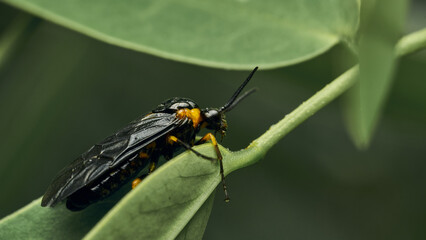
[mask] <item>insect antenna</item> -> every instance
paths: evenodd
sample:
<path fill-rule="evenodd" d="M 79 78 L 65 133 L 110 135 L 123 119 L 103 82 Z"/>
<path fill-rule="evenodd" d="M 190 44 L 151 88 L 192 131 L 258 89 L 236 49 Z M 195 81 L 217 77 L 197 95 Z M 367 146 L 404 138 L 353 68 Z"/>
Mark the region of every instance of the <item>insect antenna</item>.
<path fill-rule="evenodd" d="M 252 72 L 251 72 L 247 78 L 240 86 L 233 95 L 224 106 L 219 109 L 220 112 L 227 112 L 231 110 L 242 100 L 248 96 L 253 93 L 258 89 L 254 88 L 246 92 L 242 95 L 239 98 L 238 96 L 241 92 L 243 89 L 251 79 L 255 72 L 257 71 L 258 67 L 255 67 Z"/>

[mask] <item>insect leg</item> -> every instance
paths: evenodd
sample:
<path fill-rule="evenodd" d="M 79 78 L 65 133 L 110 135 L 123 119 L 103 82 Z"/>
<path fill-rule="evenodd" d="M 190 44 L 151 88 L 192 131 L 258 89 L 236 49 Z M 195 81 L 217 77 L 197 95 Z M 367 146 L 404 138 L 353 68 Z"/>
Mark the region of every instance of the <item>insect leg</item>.
<path fill-rule="evenodd" d="M 206 142 L 210 140 L 211 141 L 213 145 L 218 158 L 218 160 L 222 161 L 222 156 L 220 151 L 218 147 L 217 141 L 215 137 L 212 133 L 207 133 L 206 135 L 195 143 L 195 145 L 198 145 Z"/>
<path fill-rule="evenodd" d="M 167 140 L 170 144 L 175 143 L 175 142 L 180 144 L 188 150 L 189 150 L 196 154 L 196 155 L 205 159 L 211 160 L 215 161 L 218 160 L 220 165 L 220 172 L 222 180 L 222 183 L 225 195 L 225 201 L 229 203 L 230 200 L 225 181 L 222 158 L 223 158 L 218 147 L 217 141 L 213 134 L 209 133 L 202 138 L 196 144 L 200 144 L 205 142 L 209 140 L 211 141 L 215 149 L 215 151 L 217 155 L 217 159 L 206 156 L 196 151 L 188 144 L 178 139 L 177 137 L 173 136 L 169 136 Z"/>
<path fill-rule="evenodd" d="M 157 157 L 151 161 L 149 167 L 148 171 L 149 169 L 149 171 L 147 175 L 151 174 L 156 168 L 158 164 L 159 158 Z"/>
<path fill-rule="evenodd" d="M 205 136 L 198 141 L 197 141 L 196 145 L 203 143 L 204 143 L 210 140 L 212 143 L 214 147 L 220 166 L 220 172 L 222 180 L 222 183 L 225 195 L 225 201 L 228 202 L 230 201 L 229 194 L 228 196 L 227 186 L 226 186 L 224 173 L 223 166 L 223 162 L 222 160 L 223 158 L 218 146 L 217 141 L 215 137 L 212 133 L 207 133 Z"/>
<path fill-rule="evenodd" d="M 144 174 L 136 178 L 132 181 L 132 189 L 133 189 L 139 184 L 143 181 L 141 180 L 148 176 L 148 174 Z"/>
<path fill-rule="evenodd" d="M 192 150 L 192 146 L 182 141 L 176 137 L 174 136 L 169 136 L 167 140 L 170 144 L 177 143 L 178 143 L 188 150 L 192 151 L 195 154 L 199 157 L 203 158 L 207 160 L 215 161 L 218 159 L 210 157 L 205 155 L 198 152 L 193 149 Z"/>
<path fill-rule="evenodd" d="M 149 168 L 149 172 L 147 174 L 143 174 L 132 181 L 132 189 L 133 189 L 139 184 L 143 181 L 142 180 L 155 170 L 156 166 L 158 162 L 159 158 L 156 153 L 150 156 L 146 153 L 144 152 L 140 152 L 139 154 L 139 158 L 148 161 L 150 160 Z"/>

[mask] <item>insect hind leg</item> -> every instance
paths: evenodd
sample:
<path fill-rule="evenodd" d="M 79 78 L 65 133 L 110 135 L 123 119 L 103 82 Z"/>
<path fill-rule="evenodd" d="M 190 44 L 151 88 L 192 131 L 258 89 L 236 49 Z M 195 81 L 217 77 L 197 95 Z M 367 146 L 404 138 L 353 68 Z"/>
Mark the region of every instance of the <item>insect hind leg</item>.
<path fill-rule="evenodd" d="M 142 153 L 139 153 L 139 157 L 143 159 L 144 158 L 148 160 L 149 160 L 149 164 L 148 173 L 143 174 L 136 178 L 132 181 L 132 189 L 133 189 L 142 182 L 143 179 L 145 178 L 155 170 L 158 164 L 159 158 L 160 157 L 156 154 L 153 154 L 150 156 L 144 152 L 140 152 Z"/>

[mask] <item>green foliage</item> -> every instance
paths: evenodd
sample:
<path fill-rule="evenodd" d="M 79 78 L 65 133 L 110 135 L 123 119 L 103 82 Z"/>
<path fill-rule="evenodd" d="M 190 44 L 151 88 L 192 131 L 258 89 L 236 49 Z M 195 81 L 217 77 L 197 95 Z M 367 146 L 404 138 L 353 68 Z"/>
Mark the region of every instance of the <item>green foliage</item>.
<path fill-rule="evenodd" d="M 213 204 L 214 192 L 220 180 L 220 175 L 218 165 L 207 160 L 201 160 L 191 152 L 188 151 L 167 162 L 146 179 L 134 190 L 128 194 L 109 212 L 96 224 L 105 211 L 102 205 L 75 213 L 68 211 L 63 204 L 53 209 L 40 207 L 40 199 L 34 201 L 26 207 L 2 220 L 0 224 L 0 239 L 20 238 L 45 239 L 65 234 L 63 239 L 77 239 L 82 237 L 90 230 L 84 239 L 113 239 L 122 238 L 129 239 L 135 236 L 139 236 L 143 239 L 193 239 L 202 237 Z M 232 153 L 221 147 L 222 153 L 226 160 L 223 164 L 228 175 L 232 169 L 237 169 L 236 164 L 260 159 L 256 153 L 244 153 L 240 152 Z M 215 154 L 210 144 L 205 144 L 194 148 L 199 152 L 209 155 Z M 95 228 L 90 229 L 96 223 Z"/>
<path fill-rule="evenodd" d="M 174 238 L 187 239 L 201 238 L 208 220 L 214 199 L 214 191 L 220 179 L 217 163 L 213 163 L 207 160 L 200 161 L 192 152 L 186 152 L 166 163 L 121 200 L 113 210 L 103 217 L 106 208 L 102 205 L 79 212 L 71 212 L 62 204 L 54 209 L 40 207 L 40 198 L 34 201 L 19 211 L 1 221 L 0 226 L 0 239 L 51 239 L 63 235 L 62 239 L 78 239 L 83 236 L 97 223 L 85 239 L 113 239 L 122 238 L 129 239 L 134 236 L 138 236 L 144 239 L 170 239 Z M 196 148 L 201 152 L 211 155 L 215 153 L 210 146 L 206 144 Z M 221 149 L 225 157 L 230 153 L 225 149 Z"/>
<path fill-rule="evenodd" d="M 407 2 L 395 0 L 388 8 L 388 1 L 378 0 L 363 8 L 361 28 L 356 36 L 360 15 L 359 2 L 334 0 L 320 1 L 299 0 L 279 1 L 217 1 L 213 3 L 186 0 L 177 2 L 145 1 L 87 1 L 77 0 L 64 2 L 48 0 L 5 0 L 6 3 L 35 15 L 105 42 L 126 48 L 193 64 L 230 69 L 249 69 L 258 64 L 262 69 L 282 67 L 311 59 L 340 43 L 349 47 L 359 58 L 359 64 L 349 69 L 311 97 L 254 141 L 244 150 L 233 152 L 221 147 L 226 175 L 258 161 L 289 132 L 353 86 L 349 95 L 350 99 L 346 107 L 348 127 L 356 144 L 363 148 L 368 146 L 391 84 L 396 58 L 426 47 L 426 31 L 423 30 L 403 38 L 395 45 L 403 29 Z M 220 182 L 219 165 L 201 159 L 187 151 L 164 164 L 110 209 L 113 202 L 99 204 L 77 213 L 68 212 L 63 205 L 53 209 L 41 208 L 39 199 L 0 221 L 0 239 L 53 239 L 59 236 L 63 239 L 132 239 L 136 237 L 143 239 L 202 239 L 213 204 L 214 191 Z M 14 39 L 24 36 L 20 31 L 26 31 L 25 24 L 2 39 Z M 205 144 L 194 149 L 208 155 L 214 155 L 211 145 Z M 0 59 L 3 63 L 10 47 L 2 47 L 0 51 L 7 52 Z M 46 84 L 55 89 L 63 83 L 57 80 L 56 84 Z M 80 60 L 80 54 L 69 54 Z M 15 154 L 19 153 L 17 144 L 15 148 Z M 5 46 L 13 46 L 10 40 Z M 30 85 L 27 91 L 32 92 Z"/>
<path fill-rule="evenodd" d="M 345 107 L 348 128 L 354 141 L 359 148 L 365 148 L 369 146 L 374 130 L 383 107 L 385 99 L 390 89 L 396 62 L 396 54 L 394 47 L 403 32 L 407 7 L 407 1 L 399 0 L 378 0 L 376 1 L 367 1 L 370 5 L 363 6 L 364 12 L 361 27 L 361 38 L 359 44 L 360 80 L 356 86 L 349 92 L 347 105 Z"/>
<path fill-rule="evenodd" d="M 194 239 L 202 239 L 213 205 L 214 201 L 213 202 L 215 193 L 213 192 L 211 195 L 200 208 L 197 212 L 187 224 L 185 227 L 179 234 L 176 238 L 177 240 Z"/>
<path fill-rule="evenodd" d="M 94 1 L 76 0 L 64 2 L 51 0 L 10 0 L 5 2 L 43 18 L 109 43 L 134 50 L 154 54 L 162 57 L 201 65 L 233 69 L 251 69 L 258 64 L 263 69 L 284 66 L 307 60 L 324 52 L 343 39 L 351 39 L 356 30 L 358 22 L 358 2 L 354 0 L 341 1 L 337 0 L 316 1 L 302 0 L 281 1 L 277 0 L 261 1 L 221 1 L 209 2 L 190 0 L 165 2 L 161 1 Z"/>
<path fill-rule="evenodd" d="M 62 205 L 54 209 L 44 208 L 40 207 L 41 197 L 20 210 L 1 220 L 0 225 L 0 239 L 54 239 L 58 238 L 65 239 L 81 239 L 105 213 L 100 205 L 88 210 L 76 213 L 71 212 Z"/>
<path fill-rule="evenodd" d="M 187 152 L 166 163 L 145 180 L 133 191 L 125 196 L 87 235 L 85 239 L 114 239 L 122 237 L 126 239 L 130 239 L 136 235 L 143 239 L 175 239 L 199 210 L 205 212 L 204 208 L 201 208 L 209 198 L 220 181 L 220 175 L 218 165 L 207 160 L 201 161 L 197 156 L 190 152 Z M 214 156 L 214 152 L 211 146 L 203 145 L 202 148 L 195 148 L 206 154 Z M 229 154 L 225 149 L 221 149 L 225 156 Z M 185 234 L 191 231 L 192 226 L 187 228 Z M 199 215 L 205 215 L 205 213 L 200 212 Z M 201 227 L 206 224 L 199 223 Z M 204 228 L 198 230 L 203 232 Z M 211 198 L 208 202 L 212 203 Z M 211 208 L 211 204 L 207 209 Z"/>

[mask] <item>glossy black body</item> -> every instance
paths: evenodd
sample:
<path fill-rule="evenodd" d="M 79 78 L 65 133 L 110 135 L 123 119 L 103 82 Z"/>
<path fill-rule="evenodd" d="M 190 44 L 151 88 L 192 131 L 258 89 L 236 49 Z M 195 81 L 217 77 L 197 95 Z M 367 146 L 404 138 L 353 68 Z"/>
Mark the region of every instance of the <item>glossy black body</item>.
<path fill-rule="evenodd" d="M 42 200 L 42 206 L 53 206 L 66 199 L 67 208 L 74 211 L 83 209 L 91 204 L 109 196 L 123 185 L 138 176 L 139 172 L 151 162 L 157 162 L 160 156 L 170 159 L 175 151 L 182 147 L 177 144 L 167 144 L 166 138 L 171 135 L 175 136 L 186 143 L 192 146 L 196 135 L 200 129 L 194 127 L 191 120 L 187 118 L 180 119 L 176 117 L 176 110 L 183 108 L 199 108 L 192 100 L 185 98 L 172 98 L 162 103 L 149 114 L 132 122 L 126 127 L 92 147 L 60 172 L 48 188 Z M 139 158 L 140 151 L 148 154 L 150 158 Z M 155 141 L 155 148 L 147 146 Z"/>

